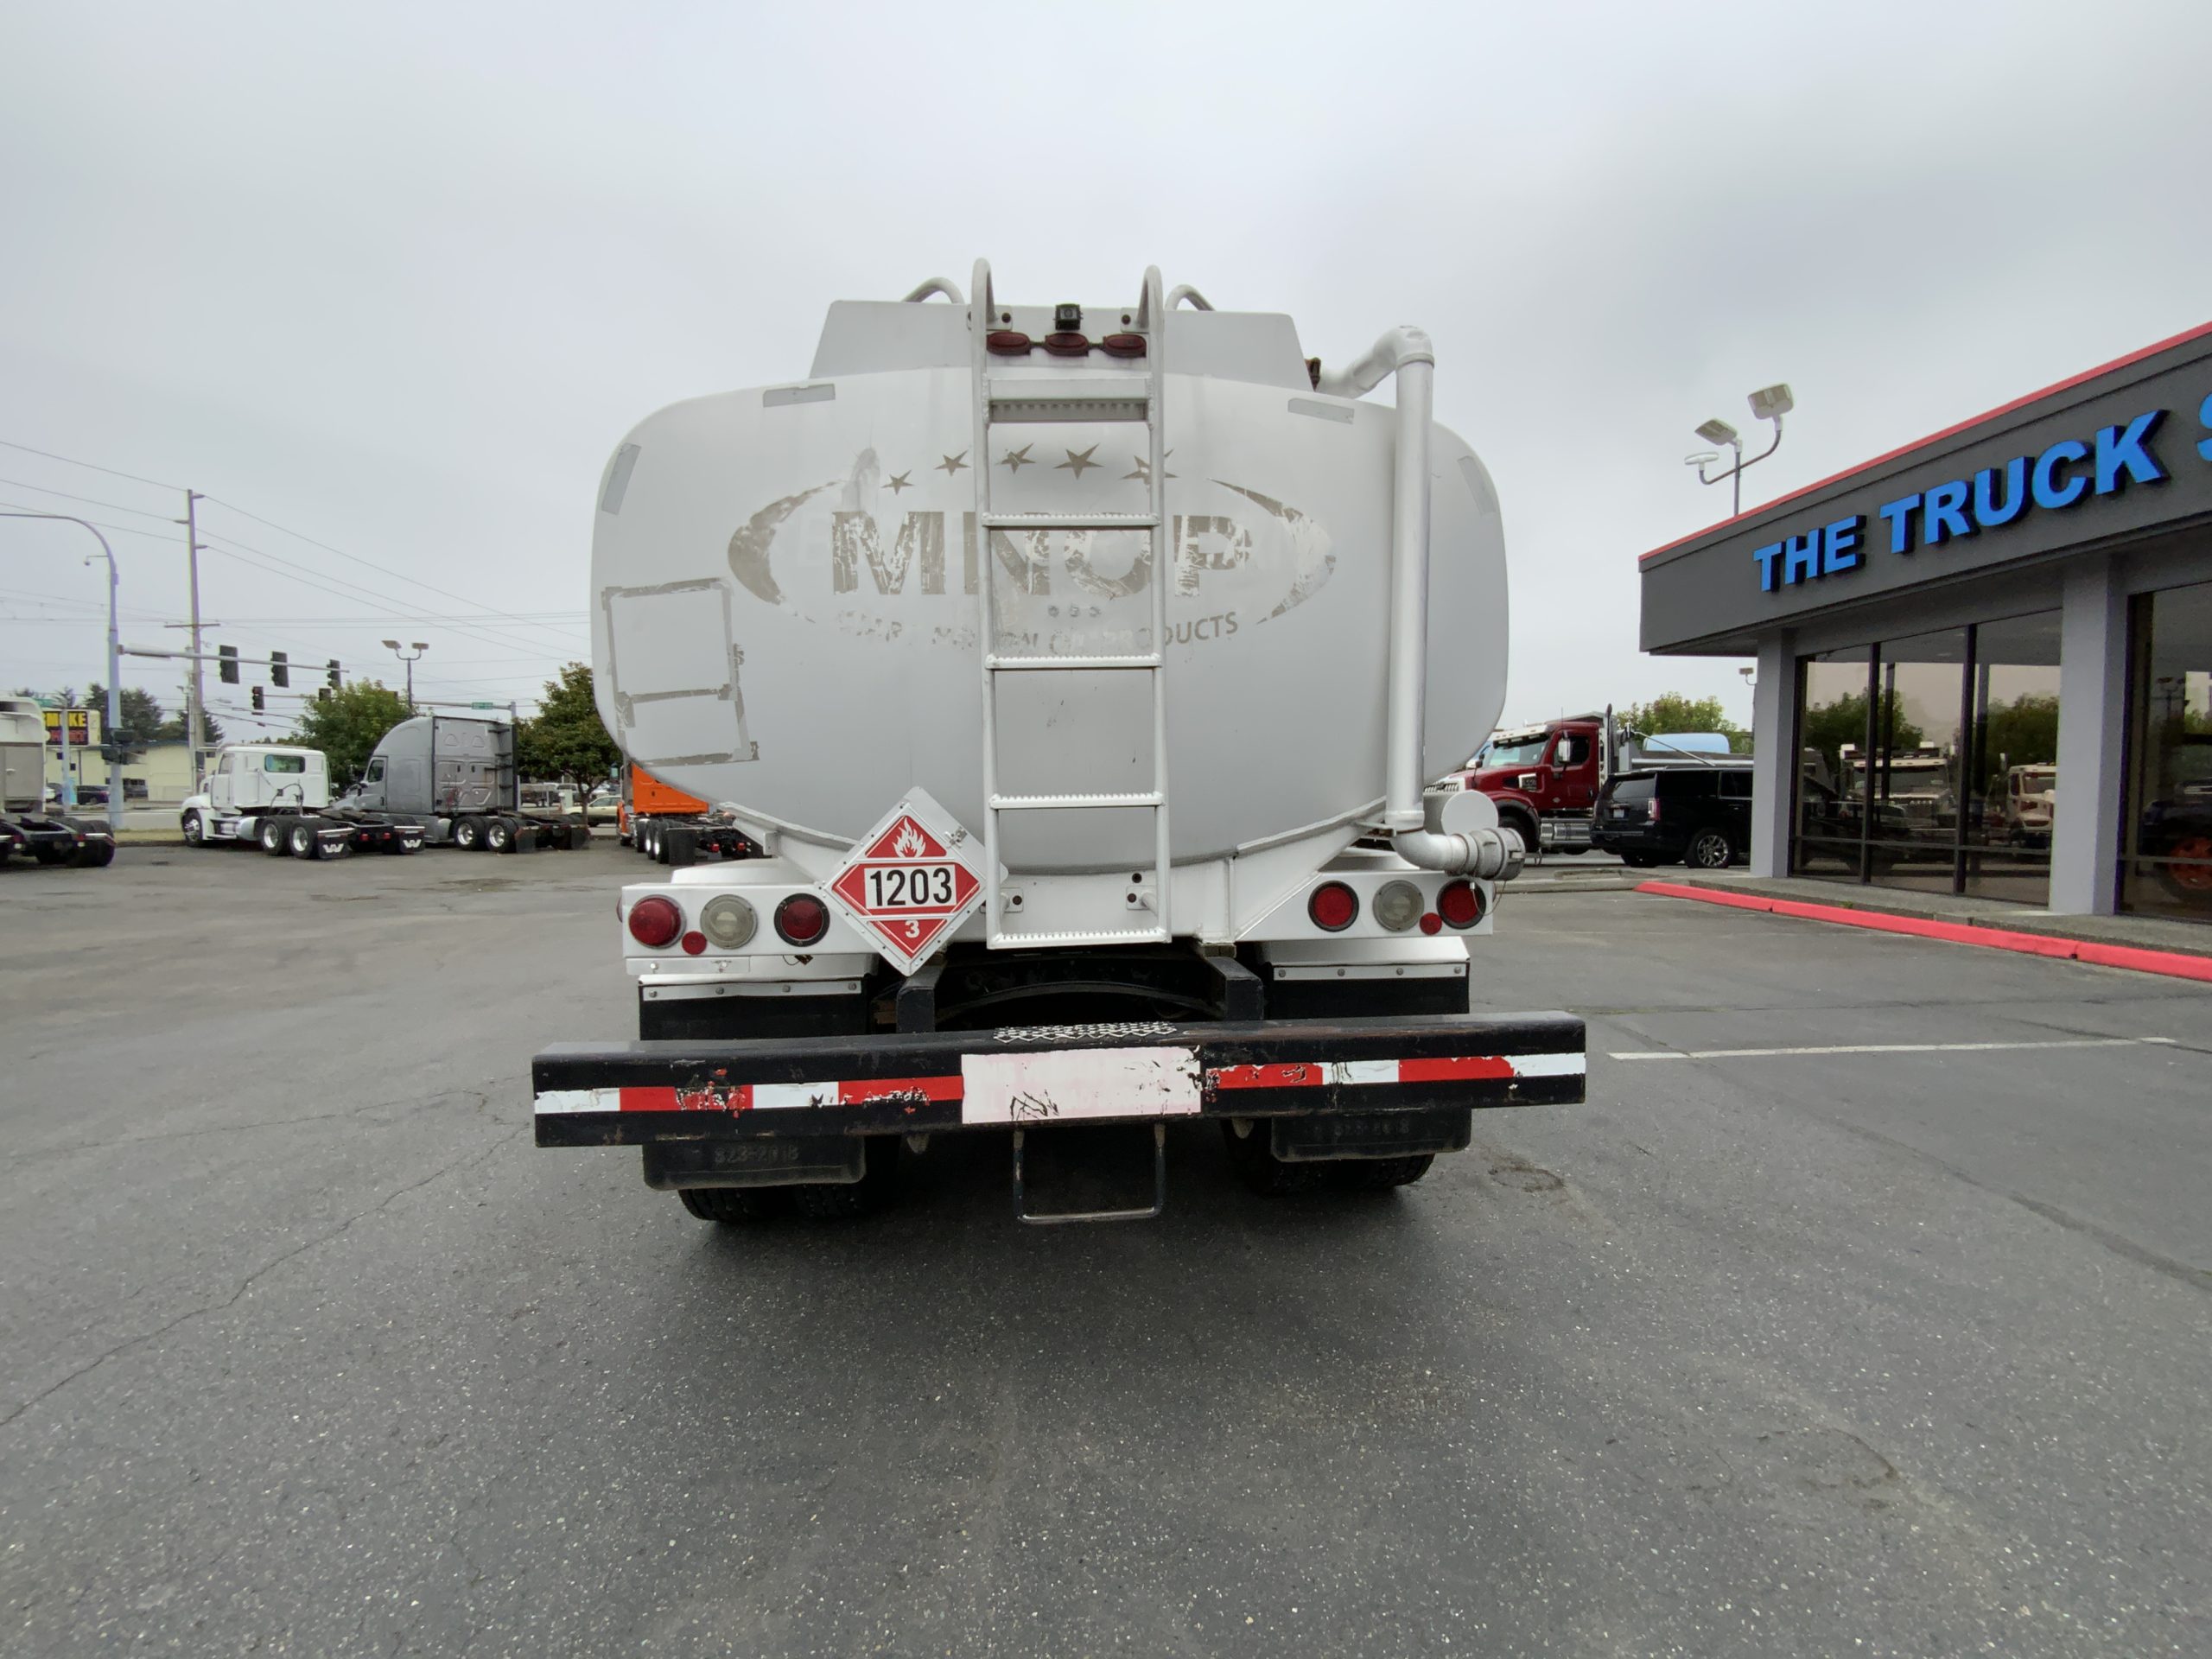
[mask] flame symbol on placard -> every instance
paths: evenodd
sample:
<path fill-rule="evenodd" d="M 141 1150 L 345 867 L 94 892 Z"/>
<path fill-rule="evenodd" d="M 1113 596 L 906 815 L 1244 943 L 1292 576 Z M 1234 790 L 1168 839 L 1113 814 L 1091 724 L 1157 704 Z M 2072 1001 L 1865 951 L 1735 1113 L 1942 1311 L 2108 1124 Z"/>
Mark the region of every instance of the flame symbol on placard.
<path fill-rule="evenodd" d="M 927 843 L 917 828 L 910 820 L 901 824 L 893 843 L 893 851 L 895 856 L 908 858 L 920 856 L 926 849 Z"/>

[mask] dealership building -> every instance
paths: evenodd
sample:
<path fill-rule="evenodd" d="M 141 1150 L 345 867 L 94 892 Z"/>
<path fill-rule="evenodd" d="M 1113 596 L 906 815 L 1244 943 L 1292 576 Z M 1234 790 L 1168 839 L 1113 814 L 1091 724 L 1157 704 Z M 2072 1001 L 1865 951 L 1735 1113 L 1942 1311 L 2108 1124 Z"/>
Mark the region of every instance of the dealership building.
<path fill-rule="evenodd" d="M 2212 921 L 2212 324 L 1967 420 L 1642 557 L 1642 646 L 1659 655 L 1755 656 L 1753 874 L 2009 900 L 2064 914 L 2133 912 Z"/>

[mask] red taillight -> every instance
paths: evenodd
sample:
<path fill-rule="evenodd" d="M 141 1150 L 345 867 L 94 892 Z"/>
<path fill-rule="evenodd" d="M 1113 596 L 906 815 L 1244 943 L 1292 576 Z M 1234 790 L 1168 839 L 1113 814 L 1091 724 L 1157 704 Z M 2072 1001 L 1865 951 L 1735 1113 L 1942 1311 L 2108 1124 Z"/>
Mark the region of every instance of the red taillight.
<path fill-rule="evenodd" d="M 1647 815 L 1648 822 L 1656 823 L 1659 821 L 1661 803 L 1655 792 L 1647 807 Z"/>
<path fill-rule="evenodd" d="M 1086 356 L 1091 348 L 1090 340 L 1080 333 L 1062 331 L 1046 335 L 1041 343 L 1049 353 L 1065 357 Z"/>
<path fill-rule="evenodd" d="M 792 893 L 779 904 L 774 914 L 774 925 L 779 936 L 788 944 L 801 946 L 810 945 L 819 940 L 828 930 L 830 918 L 826 905 L 819 899 L 808 893 Z"/>
<path fill-rule="evenodd" d="M 1340 882 L 1327 882 L 1316 888 L 1309 899 L 1309 918 L 1317 927 L 1332 932 L 1340 931 L 1351 925 L 1358 913 L 1358 899 L 1352 888 Z"/>
<path fill-rule="evenodd" d="M 704 933 L 695 930 L 683 934 L 680 946 L 686 954 L 693 956 L 702 954 L 706 949 L 708 941 Z"/>
<path fill-rule="evenodd" d="M 1104 336 L 1098 343 L 1098 348 L 1111 355 L 1126 358 L 1143 357 L 1147 353 L 1146 337 L 1141 334 L 1128 333 L 1117 333 Z"/>
<path fill-rule="evenodd" d="M 995 354 L 1007 355 L 1024 355 L 1032 349 L 1033 340 L 1025 333 L 1004 329 L 992 331 L 987 337 L 987 349 Z"/>
<path fill-rule="evenodd" d="M 1466 880 L 1455 880 L 1446 885 L 1437 895 L 1437 912 L 1446 923 L 1455 928 L 1465 929 L 1475 925 L 1483 918 L 1484 902 L 1481 890 Z"/>
<path fill-rule="evenodd" d="M 628 926 L 633 939 L 650 948 L 664 948 L 675 941 L 683 930 L 683 919 L 680 907 L 671 899 L 661 895 L 650 895 L 639 900 L 629 912 Z"/>

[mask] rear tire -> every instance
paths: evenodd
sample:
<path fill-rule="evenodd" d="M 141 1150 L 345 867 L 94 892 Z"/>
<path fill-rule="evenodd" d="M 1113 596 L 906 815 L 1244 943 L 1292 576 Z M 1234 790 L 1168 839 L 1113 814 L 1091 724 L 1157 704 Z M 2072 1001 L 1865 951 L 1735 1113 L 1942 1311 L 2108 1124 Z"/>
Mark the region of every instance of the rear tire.
<path fill-rule="evenodd" d="M 78 868 L 103 868 L 112 862 L 115 854 L 115 844 L 111 840 L 86 838 L 80 842 L 74 861 Z"/>
<path fill-rule="evenodd" d="M 182 820 L 182 830 L 185 842 L 188 847 L 198 848 L 206 846 L 208 841 L 205 823 L 200 811 L 194 810 L 184 813 Z"/>
<path fill-rule="evenodd" d="M 262 852 L 270 856 L 284 856 L 289 851 L 288 826 L 284 820 L 271 817 L 261 819 L 257 830 L 257 838 Z"/>
<path fill-rule="evenodd" d="M 510 854 L 515 850 L 517 836 L 516 828 L 512 820 L 502 817 L 489 820 L 485 826 L 485 845 L 490 851 L 499 854 Z"/>
<path fill-rule="evenodd" d="M 1290 1163 L 1277 1158 L 1272 1152 L 1269 1130 L 1266 1120 L 1255 1120 L 1246 1135 L 1237 1136 L 1234 1122 L 1224 1121 L 1222 1127 L 1229 1157 L 1241 1180 L 1249 1191 L 1264 1197 L 1285 1197 L 1313 1192 L 1320 1186 L 1325 1166 L 1319 1163 Z"/>
<path fill-rule="evenodd" d="M 452 845 L 463 851 L 474 851 L 483 847 L 486 840 L 486 824 L 482 819 L 472 816 L 461 817 L 454 823 L 451 832 Z"/>
<path fill-rule="evenodd" d="M 855 1220 L 885 1208 L 895 1195 L 898 1184 L 899 1138 L 893 1136 L 875 1136 L 868 1140 L 863 1175 L 859 1182 L 842 1184 L 804 1184 L 786 1188 L 798 1215 L 814 1220 Z"/>
<path fill-rule="evenodd" d="M 1703 869 L 1720 869 L 1727 868 L 1735 860 L 1735 850 L 1729 836 L 1720 830 L 1708 828 L 1694 836 L 1684 852 L 1683 861 L 1689 868 Z"/>
<path fill-rule="evenodd" d="M 680 1190 L 678 1195 L 685 1210 L 699 1220 L 725 1224 L 739 1224 L 760 1221 L 778 1214 L 784 1206 L 780 1201 L 788 1189 L 690 1188 Z"/>
<path fill-rule="evenodd" d="M 311 820 L 296 820 L 289 825 L 287 831 L 287 846 L 291 857 L 314 860 L 320 856 L 320 843 Z"/>
<path fill-rule="evenodd" d="M 1540 852 L 1538 834 L 1535 823 L 1524 813 L 1516 810 L 1500 814 L 1500 827 L 1515 830 L 1522 840 L 1524 854 L 1534 859 Z"/>
<path fill-rule="evenodd" d="M 1435 1154 L 1348 1161 L 1340 1168 L 1346 1185 L 1353 1190 L 1373 1192 L 1391 1190 L 1417 1183 L 1427 1174 L 1434 1162 Z"/>

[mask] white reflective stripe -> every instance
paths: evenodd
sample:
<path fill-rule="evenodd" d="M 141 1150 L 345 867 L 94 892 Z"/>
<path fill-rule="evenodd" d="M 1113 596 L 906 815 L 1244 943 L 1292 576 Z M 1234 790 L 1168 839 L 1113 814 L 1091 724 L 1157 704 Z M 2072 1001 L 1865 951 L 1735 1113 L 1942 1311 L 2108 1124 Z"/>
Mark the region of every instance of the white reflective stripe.
<path fill-rule="evenodd" d="M 838 1103 L 840 1085 L 835 1082 L 793 1084 L 752 1084 L 749 1090 L 751 1105 L 753 1109 L 800 1109 Z"/>
<path fill-rule="evenodd" d="M 1122 1048 L 970 1053 L 962 1055 L 963 1124 L 1055 1122 L 1086 1118 L 1139 1117 L 1196 1115 L 1201 1111 L 1200 1065 L 1195 1046 L 1135 1046 Z"/>
<path fill-rule="evenodd" d="M 1516 1075 L 1526 1077 L 1557 1076 L 1580 1076 L 1586 1073 L 1586 1056 L 1582 1053 L 1557 1053 L 1552 1054 L 1519 1055 L 1509 1057 Z"/>
<path fill-rule="evenodd" d="M 1395 1084 L 1399 1080 L 1399 1061 L 1394 1060 L 1334 1062 L 1327 1065 L 1327 1082 L 1338 1084 Z"/>
<path fill-rule="evenodd" d="M 619 1087 L 577 1090 L 546 1090 L 536 1095 L 535 1108 L 537 1114 L 561 1114 L 620 1111 L 621 1103 Z"/>

